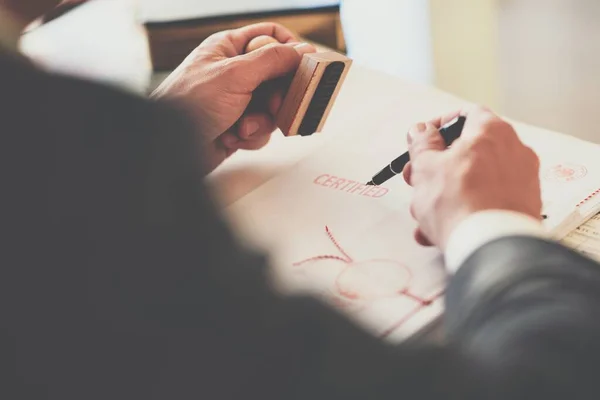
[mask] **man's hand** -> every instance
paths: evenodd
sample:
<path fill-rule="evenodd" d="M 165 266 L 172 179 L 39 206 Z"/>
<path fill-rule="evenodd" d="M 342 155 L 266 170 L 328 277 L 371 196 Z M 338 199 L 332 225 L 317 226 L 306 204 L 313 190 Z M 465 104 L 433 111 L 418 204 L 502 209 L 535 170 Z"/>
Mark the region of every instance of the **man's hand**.
<path fill-rule="evenodd" d="M 461 137 L 447 150 L 438 129 L 454 118 L 458 113 L 426 123 L 417 124 L 410 129 L 408 139 L 411 161 L 403 171 L 405 180 L 415 188 L 411 212 L 419 224 L 415 239 L 424 245 L 436 245 L 443 250 L 452 231 L 460 222 L 473 213 L 485 210 L 504 210 L 520 212 L 539 219 L 542 207 L 539 174 L 539 161 L 535 153 L 521 142 L 512 126 L 489 111 L 479 107 L 469 112 L 459 113 L 467 118 Z"/>
<path fill-rule="evenodd" d="M 281 79 L 293 74 L 299 65 L 303 54 L 315 52 L 314 46 L 299 43 L 292 33 L 282 26 L 271 23 L 263 23 L 219 33 L 210 37 L 191 53 L 184 61 L 162 84 L 153 94 L 153 98 L 165 98 L 177 101 L 195 118 L 200 133 L 208 148 L 208 169 L 214 168 L 238 149 L 259 149 L 265 145 L 276 128 L 275 117 L 281 105 L 286 85 Z M 261 36 L 269 36 L 278 41 L 245 54 L 245 50 L 250 41 Z"/>

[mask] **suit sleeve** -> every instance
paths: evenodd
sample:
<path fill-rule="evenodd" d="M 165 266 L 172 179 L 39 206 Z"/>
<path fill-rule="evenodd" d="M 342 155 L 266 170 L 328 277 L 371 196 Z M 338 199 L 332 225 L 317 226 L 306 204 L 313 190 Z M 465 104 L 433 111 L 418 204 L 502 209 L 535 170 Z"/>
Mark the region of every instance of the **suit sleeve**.
<path fill-rule="evenodd" d="M 450 287 L 447 299 L 447 328 L 451 344 L 461 351 L 473 372 L 473 382 L 477 382 L 480 390 L 493 393 L 493 398 L 529 399 L 538 398 L 596 398 L 598 393 L 596 371 L 600 361 L 600 279 L 598 264 L 560 245 L 531 237 L 510 237 L 497 240 L 477 250 L 460 269 Z"/>

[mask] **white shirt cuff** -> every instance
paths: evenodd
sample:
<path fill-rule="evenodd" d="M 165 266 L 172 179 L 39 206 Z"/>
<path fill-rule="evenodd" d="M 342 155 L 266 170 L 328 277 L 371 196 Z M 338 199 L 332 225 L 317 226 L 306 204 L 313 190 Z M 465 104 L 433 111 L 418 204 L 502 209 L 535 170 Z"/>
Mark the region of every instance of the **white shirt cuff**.
<path fill-rule="evenodd" d="M 472 214 L 460 223 L 451 233 L 445 249 L 445 262 L 448 273 L 455 273 L 466 260 L 471 255 L 482 246 L 494 240 L 509 236 L 529 236 L 548 239 L 549 235 L 541 221 L 525 214 L 503 210 L 487 210 Z"/>

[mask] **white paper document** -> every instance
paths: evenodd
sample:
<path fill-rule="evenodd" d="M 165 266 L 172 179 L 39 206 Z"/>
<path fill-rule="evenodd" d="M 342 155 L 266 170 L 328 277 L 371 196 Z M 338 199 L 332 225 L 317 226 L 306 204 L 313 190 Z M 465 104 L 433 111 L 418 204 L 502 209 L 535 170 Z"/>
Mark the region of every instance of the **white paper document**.
<path fill-rule="evenodd" d="M 434 321 L 443 311 L 443 300 L 446 278 L 442 255 L 436 250 L 419 246 L 413 236 L 416 224 L 409 212 L 412 189 L 399 176 L 380 187 L 366 186 L 372 175 L 385 165 L 385 160 L 391 160 L 406 149 L 404 135 L 385 129 L 365 136 L 358 135 L 349 141 L 338 138 L 285 173 L 269 181 L 226 209 L 228 214 L 244 242 L 267 251 L 270 256 L 274 281 L 285 293 L 310 293 L 316 295 L 344 312 L 378 336 L 393 341 L 401 341 Z M 524 141 L 535 149 L 541 159 L 541 175 L 547 227 L 553 230 L 571 215 L 587 196 L 600 186 L 600 152 L 596 146 L 544 131 L 522 127 Z"/>
<path fill-rule="evenodd" d="M 542 188 L 542 196 L 544 207 L 543 213 L 547 215 L 549 219 L 545 221 L 547 228 L 553 231 L 555 237 L 559 240 L 597 213 L 600 205 L 600 146 L 586 141 L 542 129 L 520 124 L 514 125 L 525 144 L 533 148 L 540 158 L 540 177 Z"/>
<path fill-rule="evenodd" d="M 306 158 L 292 164 L 251 190 L 242 190 L 233 203 L 227 202 L 225 211 L 241 240 L 269 254 L 275 285 L 285 293 L 309 293 L 314 294 L 341 310 L 376 335 L 391 341 L 401 341 L 436 320 L 443 313 L 443 295 L 447 279 L 442 256 L 437 250 L 418 246 L 413 236 L 416 224 L 409 212 L 412 190 L 399 175 L 379 188 L 364 185 L 380 169 L 407 150 L 406 133 L 412 124 L 465 108 L 468 104 L 450 95 L 425 87 L 403 83 L 353 66 L 322 135 L 328 138 Z M 541 160 L 540 172 L 546 227 L 555 231 L 566 226 L 565 222 L 579 223 L 599 205 L 597 196 L 591 196 L 600 186 L 600 147 L 568 136 L 518 123 L 513 124 L 523 141 L 537 152 Z M 255 170 L 279 168 L 279 160 L 258 165 L 250 161 L 231 168 L 225 175 L 235 176 L 237 167 L 242 181 Z"/>
<path fill-rule="evenodd" d="M 400 340 L 420 329 L 441 313 L 446 276 L 440 253 L 436 250 L 419 246 L 412 235 L 416 225 L 409 213 L 410 188 L 404 185 L 381 187 L 366 186 L 370 172 L 381 166 L 381 159 L 348 146 L 330 153 L 326 150 L 302 162 L 292 171 L 269 182 L 227 209 L 242 238 L 263 249 L 269 249 L 275 281 L 281 289 L 288 293 L 306 292 L 316 295 L 347 313 L 378 336 L 392 340 Z"/>

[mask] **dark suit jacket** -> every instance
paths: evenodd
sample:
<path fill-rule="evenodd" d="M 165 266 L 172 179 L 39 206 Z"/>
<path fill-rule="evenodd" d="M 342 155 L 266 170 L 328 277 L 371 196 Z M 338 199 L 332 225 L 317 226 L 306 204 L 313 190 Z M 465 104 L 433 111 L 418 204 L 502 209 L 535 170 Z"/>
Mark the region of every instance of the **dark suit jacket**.
<path fill-rule="evenodd" d="M 600 271 L 597 264 L 555 244 L 529 238 L 506 238 L 487 245 L 470 258 L 449 285 L 445 323 L 449 340 L 438 347 L 413 343 L 398 347 L 383 344 L 312 298 L 280 298 L 268 288 L 263 258 L 239 248 L 202 184 L 197 133 L 176 110 L 97 85 L 38 72 L 20 59 L 0 55 L 0 154 L 2 191 L 0 197 L 0 399 L 109 399 L 350 399 L 457 398 L 530 399 L 599 398 L 600 354 Z"/>

